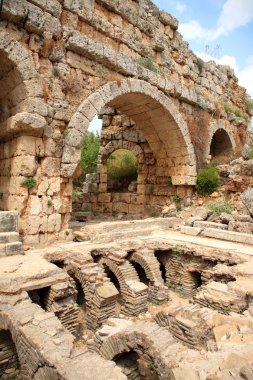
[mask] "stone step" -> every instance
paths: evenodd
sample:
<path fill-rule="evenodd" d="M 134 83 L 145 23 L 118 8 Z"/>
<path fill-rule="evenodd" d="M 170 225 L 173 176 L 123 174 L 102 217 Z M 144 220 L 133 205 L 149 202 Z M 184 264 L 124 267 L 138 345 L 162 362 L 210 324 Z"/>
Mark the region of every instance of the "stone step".
<path fill-rule="evenodd" d="M 204 229 L 197 227 L 182 226 L 181 228 L 181 232 L 187 235 L 196 236 L 200 236 L 212 238 L 239 243 L 253 245 L 253 234 L 250 234 L 218 229 L 214 228 L 208 228 Z"/>
<path fill-rule="evenodd" d="M 93 242 L 98 242 L 96 241 L 103 242 L 111 242 L 117 240 L 127 240 L 134 237 L 138 237 L 149 236 L 161 230 L 158 226 L 155 226 L 151 228 L 145 228 L 140 229 L 136 228 L 132 229 L 121 229 L 120 231 L 112 232 L 104 232 L 97 234 L 94 235 L 91 240 Z"/>
<path fill-rule="evenodd" d="M 10 242 L 12 243 L 0 244 L 0 257 L 14 255 L 18 254 L 22 254 L 23 253 L 22 244 L 21 242 Z"/>
<path fill-rule="evenodd" d="M 201 234 L 202 236 L 214 238 L 222 240 L 231 241 L 246 244 L 253 245 L 253 234 L 242 233 L 238 232 L 230 231 L 225 231 L 209 228 L 204 230 Z"/>
<path fill-rule="evenodd" d="M 3 232 L 9 232 L 13 231 L 18 232 L 18 212 L 16 211 L 0 211 L 0 233 Z"/>
<path fill-rule="evenodd" d="M 226 230 L 228 229 L 228 225 L 220 223 L 211 222 L 207 221 L 195 221 L 193 225 L 195 227 L 203 229 L 209 228 L 213 228 L 222 230 Z"/>
<path fill-rule="evenodd" d="M 16 232 L 0 232 L 0 244 L 4 243 L 8 243 L 19 242 L 19 234 Z"/>

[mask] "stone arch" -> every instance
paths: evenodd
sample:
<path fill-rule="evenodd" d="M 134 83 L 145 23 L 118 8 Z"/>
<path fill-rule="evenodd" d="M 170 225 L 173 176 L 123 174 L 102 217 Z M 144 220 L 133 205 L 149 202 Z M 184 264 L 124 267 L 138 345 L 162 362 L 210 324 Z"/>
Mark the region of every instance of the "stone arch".
<path fill-rule="evenodd" d="M 170 175 L 174 185 L 194 185 L 196 178 L 196 160 L 192 143 L 187 125 L 178 110 L 169 97 L 155 87 L 144 81 L 135 79 L 123 79 L 119 84 L 115 82 L 110 82 L 88 97 L 79 107 L 71 119 L 68 128 L 62 159 L 61 173 L 63 177 L 72 177 L 77 167 L 80 157 L 80 146 L 84 137 L 89 124 L 95 115 L 105 106 L 109 106 L 117 109 L 131 118 L 138 126 L 143 133 L 153 152 L 157 160 L 161 164 L 156 175 Z"/>
<path fill-rule="evenodd" d="M 144 284 L 140 282 L 138 275 L 134 268 L 128 261 L 124 261 L 124 262 L 118 265 L 112 260 L 107 258 L 102 257 L 99 262 L 102 266 L 109 269 L 114 275 L 117 279 L 120 286 L 120 292 L 122 296 L 123 304 L 122 308 L 122 312 L 128 315 L 137 315 L 147 310 L 148 287 Z"/>
<path fill-rule="evenodd" d="M 216 157 L 220 155 L 220 153 L 224 152 L 225 153 L 236 149 L 236 145 L 232 132 L 231 128 L 227 127 L 225 124 L 220 121 L 213 124 L 210 129 L 209 140 L 207 145 L 206 156 L 205 154 L 206 160 L 209 155 Z"/>
<path fill-rule="evenodd" d="M 22 112 L 29 112 L 31 111 L 39 114 L 42 109 L 37 102 L 37 107 L 35 107 L 35 101 L 39 98 L 44 104 L 43 97 L 43 89 L 42 82 L 35 66 L 33 59 L 29 50 L 24 47 L 4 28 L 0 28 L 0 73 L 1 93 L 0 102 L 1 114 L 0 122 L 3 122 L 10 117 Z M 22 131 L 25 129 L 25 120 L 23 120 L 23 125 L 20 120 L 19 127 Z M 9 122 L 7 126 L 2 126 L 1 129 L 5 128 L 5 132 L 8 132 Z M 3 130 L 0 130 L 0 137 L 3 133 Z M 35 126 L 29 125 L 32 129 Z M 46 112 L 44 107 L 43 111 L 42 113 Z M 29 97 L 29 106 L 27 101 Z M 14 132 L 12 124 L 12 133 Z"/>

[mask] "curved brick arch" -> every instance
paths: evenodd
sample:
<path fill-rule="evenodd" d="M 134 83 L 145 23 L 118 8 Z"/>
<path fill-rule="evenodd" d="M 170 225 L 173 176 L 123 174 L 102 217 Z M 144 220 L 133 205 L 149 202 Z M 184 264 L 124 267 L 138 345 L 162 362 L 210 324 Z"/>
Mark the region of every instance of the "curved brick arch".
<path fill-rule="evenodd" d="M 112 260 L 107 258 L 102 257 L 99 262 L 103 267 L 107 268 L 114 274 L 118 281 L 120 287 L 120 291 L 122 295 L 123 304 L 122 311 L 123 312 L 128 315 L 138 315 L 138 314 L 146 311 L 147 309 L 148 287 L 144 284 L 140 282 L 138 275 L 134 268 L 128 261 L 124 261 L 122 264 L 118 265 Z"/>
<path fill-rule="evenodd" d="M 140 356 L 144 354 L 151 364 L 160 379 L 168 380 L 174 378 L 169 367 L 168 362 L 170 355 L 173 351 L 176 344 L 175 340 L 172 336 L 166 329 L 159 327 L 156 323 L 147 321 L 143 322 L 136 322 L 133 324 L 128 321 L 113 319 L 111 325 L 110 335 L 105 335 L 102 327 L 97 333 L 100 339 L 98 342 L 94 342 L 93 350 L 97 352 L 103 357 L 108 360 L 115 360 L 121 355 L 133 351 L 137 352 Z"/>
<path fill-rule="evenodd" d="M 73 176 L 80 159 L 80 146 L 88 128 L 89 124 L 96 114 L 105 106 L 109 106 L 117 109 L 131 118 L 138 126 L 143 133 L 149 144 L 153 153 L 160 165 L 160 174 L 172 176 L 172 181 L 174 185 L 194 185 L 196 174 L 196 160 L 193 147 L 187 126 L 182 116 L 170 98 L 155 87 L 144 81 L 135 79 L 124 79 L 118 84 L 115 82 L 110 82 L 88 97 L 79 107 L 70 120 L 69 127 L 62 158 L 62 176 L 69 177 Z"/>
<path fill-rule="evenodd" d="M 133 252 L 129 257 L 130 262 L 139 264 L 143 269 L 147 278 L 150 282 L 149 287 L 149 297 L 152 302 L 158 303 L 162 303 L 167 301 L 169 296 L 167 287 L 165 287 L 164 283 L 160 269 L 160 265 L 158 260 L 154 255 L 153 251 L 143 250 L 143 252 Z"/>

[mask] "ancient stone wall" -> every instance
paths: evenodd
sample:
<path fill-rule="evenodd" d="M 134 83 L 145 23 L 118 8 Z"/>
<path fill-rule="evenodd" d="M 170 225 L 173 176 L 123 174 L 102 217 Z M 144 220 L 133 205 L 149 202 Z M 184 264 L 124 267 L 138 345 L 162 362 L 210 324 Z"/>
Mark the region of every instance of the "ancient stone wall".
<path fill-rule="evenodd" d="M 78 2 L 70 0 L 43 2 L 28 0 L 20 2 L 3 0 L 0 12 L 0 80 L 1 84 L 0 103 L 1 114 L 0 139 L 0 210 L 17 209 L 21 217 L 20 229 L 26 243 L 39 244 L 65 236 L 71 211 L 72 179 L 76 175 L 80 158 L 80 147 L 89 124 L 93 117 L 101 112 L 102 107 L 110 106 L 128 116 L 134 121 L 145 138 L 158 165 L 157 177 L 171 176 L 174 186 L 194 186 L 197 166 L 208 156 L 214 125 L 229 132 L 234 142 L 233 147 L 238 150 L 247 140 L 247 127 L 250 117 L 247 107 L 247 96 L 229 67 L 216 65 L 212 62 L 204 63 L 195 56 L 177 31 L 178 23 L 172 16 L 160 10 L 148 0 L 116 2 L 109 0 L 83 0 Z M 230 107 L 223 107 L 224 103 Z"/>

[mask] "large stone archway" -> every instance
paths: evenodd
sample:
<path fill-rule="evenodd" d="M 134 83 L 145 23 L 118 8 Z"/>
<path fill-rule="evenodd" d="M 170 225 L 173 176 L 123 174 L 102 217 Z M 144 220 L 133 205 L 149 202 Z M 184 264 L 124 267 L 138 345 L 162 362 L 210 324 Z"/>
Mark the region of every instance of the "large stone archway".
<path fill-rule="evenodd" d="M 131 118 L 138 126 L 143 133 L 149 144 L 160 167 L 157 174 L 166 175 L 171 176 L 173 185 L 194 185 L 196 178 L 196 161 L 193 147 L 187 125 L 182 116 L 169 97 L 155 87 L 146 82 L 135 79 L 124 79 L 120 83 L 110 82 L 91 95 L 80 105 L 70 121 L 64 147 L 62 160 L 61 173 L 63 177 L 72 177 L 80 159 L 80 146 L 88 128 L 89 124 L 96 114 L 105 106 L 109 106 L 117 109 Z"/>

